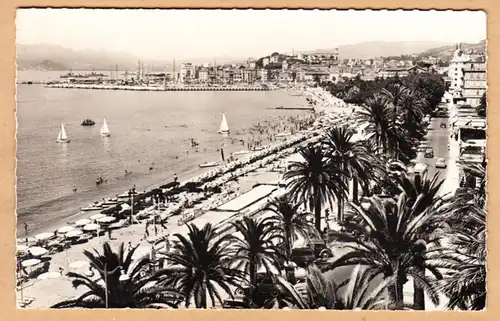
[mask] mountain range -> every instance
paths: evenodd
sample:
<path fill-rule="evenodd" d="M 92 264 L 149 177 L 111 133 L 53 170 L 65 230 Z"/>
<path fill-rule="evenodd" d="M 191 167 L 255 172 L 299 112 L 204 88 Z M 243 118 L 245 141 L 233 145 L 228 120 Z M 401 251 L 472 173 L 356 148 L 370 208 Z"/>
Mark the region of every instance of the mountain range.
<path fill-rule="evenodd" d="M 94 50 L 75 50 L 52 44 L 33 44 L 27 45 L 20 44 L 16 45 L 17 53 L 17 63 L 18 69 L 75 70 L 114 70 L 116 65 L 122 70 L 136 69 L 140 58 L 129 53 Z M 344 59 L 348 58 L 365 59 L 380 57 L 397 56 L 405 54 L 418 54 L 424 52 L 437 55 L 441 52 L 453 52 L 455 44 L 443 42 L 392 42 L 374 41 L 338 46 L 339 58 Z M 218 63 L 234 63 L 246 61 L 247 57 L 199 57 L 201 58 L 188 60 L 195 64 L 199 64 L 214 60 Z M 142 61 L 146 68 L 157 71 L 167 71 L 172 70 L 173 61 Z M 333 52 L 334 49 L 319 49 L 302 52 L 305 53 L 312 53 Z M 176 59 L 176 67 L 184 61 Z"/>
<path fill-rule="evenodd" d="M 410 41 L 389 42 L 381 41 L 373 41 L 369 42 L 365 42 L 340 46 L 338 47 L 339 59 L 367 59 L 379 57 L 399 56 L 400 55 L 417 54 L 430 49 L 438 47 L 452 45 L 451 43 L 447 42 Z M 323 53 L 332 52 L 336 49 L 330 48 L 332 49 L 321 49 L 305 52 L 306 53 Z"/>

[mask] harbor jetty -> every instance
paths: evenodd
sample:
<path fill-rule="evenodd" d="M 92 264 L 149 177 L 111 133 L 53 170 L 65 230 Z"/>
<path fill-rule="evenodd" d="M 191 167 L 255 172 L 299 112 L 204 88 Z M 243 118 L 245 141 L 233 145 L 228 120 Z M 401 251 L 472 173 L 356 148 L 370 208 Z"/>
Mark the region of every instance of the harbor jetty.
<path fill-rule="evenodd" d="M 48 88 L 80 89 L 103 90 L 118 90 L 141 91 L 268 91 L 273 89 L 267 86 L 151 86 L 131 85 L 87 84 L 64 84 L 60 83 L 58 84 L 46 84 L 45 87 Z"/>
<path fill-rule="evenodd" d="M 310 111 L 314 111 L 316 110 L 312 107 L 287 107 L 279 106 L 281 107 L 276 107 L 273 109 L 280 110 L 301 110 Z"/>

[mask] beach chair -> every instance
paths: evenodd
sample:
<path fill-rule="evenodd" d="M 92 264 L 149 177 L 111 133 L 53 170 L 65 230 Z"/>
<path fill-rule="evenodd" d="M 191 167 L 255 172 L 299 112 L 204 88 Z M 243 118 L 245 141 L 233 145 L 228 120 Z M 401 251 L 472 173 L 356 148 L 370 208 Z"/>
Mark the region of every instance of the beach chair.
<path fill-rule="evenodd" d="M 17 307 L 22 308 L 26 307 L 34 301 L 34 298 L 28 297 L 24 297 L 21 299 L 17 300 Z"/>

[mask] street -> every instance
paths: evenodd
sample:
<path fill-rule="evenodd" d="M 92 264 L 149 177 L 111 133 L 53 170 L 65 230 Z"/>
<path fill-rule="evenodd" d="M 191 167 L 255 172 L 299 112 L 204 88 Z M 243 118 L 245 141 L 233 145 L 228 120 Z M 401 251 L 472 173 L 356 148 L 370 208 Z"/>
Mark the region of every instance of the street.
<path fill-rule="evenodd" d="M 442 179 L 447 176 L 448 167 L 445 169 L 435 168 L 435 165 L 437 158 L 445 158 L 447 164 L 450 157 L 450 153 L 448 149 L 450 131 L 448 122 L 448 118 L 439 118 L 435 117 L 431 119 L 430 124 L 428 128 L 428 132 L 426 136 L 427 140 L 422 142 L 427 146 L 428 146 L 434 150 L 434 158 L 424 158 L 424 152 L 419 152 L 417 156 L 417 162 L 424 163 L 428 165 L 428 174 L 431 178 L 436 172 L 440 172 L 440 178 Z M 447 128 L 440 128 L 440 124 L 443 122 L 447 124 Z"/>

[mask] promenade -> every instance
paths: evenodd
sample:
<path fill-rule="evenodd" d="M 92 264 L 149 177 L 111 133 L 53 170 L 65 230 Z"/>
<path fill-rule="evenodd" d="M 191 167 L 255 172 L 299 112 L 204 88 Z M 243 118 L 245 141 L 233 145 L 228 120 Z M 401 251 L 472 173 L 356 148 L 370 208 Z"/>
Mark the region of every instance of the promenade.
<path fill-rule="evenodd" d="M 266 86 L 186 86 L 152 86 L 130 85 L 93 84 L 77 84 L 59 83 L 57 84 L 46 84 L 45 87 L 48 88 L 71 89 L 98 90 L 114 90 L 137 91 L 267 91 L 274 90 L 270 87 Z"/>
<path fill-rule="evenodd" d="M 57 253 L 51 256 L 50 272 L 57 272 L 60 268 L 64 269 L 64 273 L 70 271 L 85 273 L 85 267 L 75 268 L 73 269 L 69 266 L 79 266 L 79 262 L 86 261 L 83 251 L 93 249 L 101 250 L 103 243 L 108 242 L 114 249 L 122 242 L 138 245 L 137 253 L 148 254 L 152 248 L 145 235 L 145 223 L 133 225 L 114 231 L 111 239 L 106 235 L 91 239 L 88 243 L 75 245 L 63 252 Z M 60 301 L 79 296 L 83 293 L 83 289 L 74 289 L 69 279 L 64 275 L 54 279 L 41 280 L 33 279 L 23 286 L 22 296 L 35 299 L 27 308 L 47 308 Z M 248 205 L 236 212 L 222 210 L 209 212 L 189 222 L 199 226 L 209 223 L 219 228 L 223 224 L 228 224 L 229 218 L 245 214 L 255 213 L 280 192 L 280 188 L 276 187 L 271 194 Z M 239 187 L 241 198 L 246 193 L 250 192 L 256 184 L 273 184 L 282 177 L 280 173 L 264 168 L 240 177 L 237 182 L 230 183 L 235 187 Z M 158 225 L 158 238 L 167 234 L 171 237 L 178 232 L 184 234 L 188 231 L 185 225 L 178 225 L 179 216 L 173 216 L 168 219 L 165 229 Z M 237 197 L 225 204 L 239 201 Z M 18 288 L 17 292 L 18 298 L 22 289 Z M 204 207 L 208 200 L 199 205 Z M 154 235 L 153 230 L 150 226 L 150 233 Z M 224 209 L 224 204 L 219 207 Z"/>

